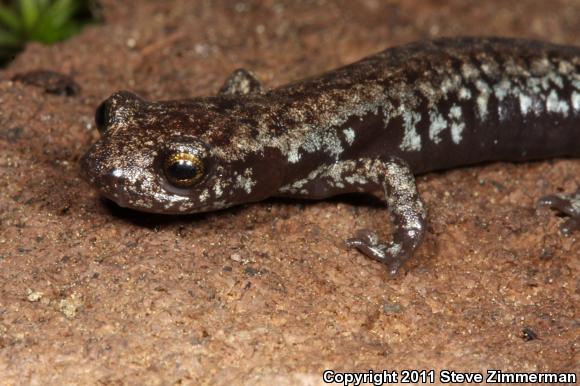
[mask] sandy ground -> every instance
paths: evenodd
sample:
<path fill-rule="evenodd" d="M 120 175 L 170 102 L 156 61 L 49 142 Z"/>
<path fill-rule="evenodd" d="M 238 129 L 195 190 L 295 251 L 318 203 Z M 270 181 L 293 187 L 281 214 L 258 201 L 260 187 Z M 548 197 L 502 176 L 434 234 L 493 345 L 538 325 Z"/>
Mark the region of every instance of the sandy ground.
<path fill-rule="evenodd" d="M 0 77 L 0 384 L 139 384 L 154 385 L 189 384 L 318 385 L 323 369 L 352 370 L 454 369 L 458 371 L 579 371 L 579 268 L 580 234 L 564 238 L 557 230 L 563 219 L 548 210 L 534 208 L 538 197 L 558 190 L 574 191 L 579 183 L 580 160 L 564 160 L 527 164 L 493 164 L 419 177 L 419 188 L 430 211 L 429 232 L 415 259 L 395 279 L 389 278 L 383 266 L 344 246 L 343 241 L 360 228 L 378 228 L 384 236 L 390 233 L 385 210 L 367 200 L 337 199 L 313 203 L 275 200 L 210 214 L 181 217 L 150 216 L 120 209 L 101 200 L 79 176 L 78 159 L 98 136 L 92 120 L 96 104 L 118 89 L 130 89 L 151 100 L 214 94 L 226 76 L 237 66 L 252 69 L 270 87 L 321 72 L 399 43 L 443 35 L 494 35 L 532 37 L 563 43 L 580 43 L 580 1 L 305 1 L 219 2 L 179 0 L 122 2 L 109 0 L 103 2 L 106 23 L 86 28 L 79 36 L 51 48 L 32 44 Z M 71 74 L 83 90 L 76 96 L 49 95 L 40 88 L 10 81 L 14 74 L 40 69 Z M 537 340 L 523 339 L 523 328 L 534 330 Z"/>

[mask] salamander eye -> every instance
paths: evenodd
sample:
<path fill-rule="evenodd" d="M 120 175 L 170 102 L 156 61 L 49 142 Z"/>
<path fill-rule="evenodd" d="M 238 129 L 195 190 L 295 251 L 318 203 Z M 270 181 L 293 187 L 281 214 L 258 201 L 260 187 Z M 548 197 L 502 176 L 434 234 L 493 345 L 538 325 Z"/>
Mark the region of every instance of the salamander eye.
<path fill-rule="evenodd" d="M 176 187 L 183 188 L 191 187 L 201 180 L 204 175 L 205 171 L 204 165 L 201 159 L 197 156 L 193 154 L 184 152 L 177 152 L 169 155 L 163 162 L 163 170 L 168 182 Z"/>
<path fill-rule="evenodd" d="M 100 104 L 96 110 L 95 115 L 95 121 L 98 131 L 102 134 L 106 131 L 106 127 L 108 119 L 108 108 L 107 101 L 105 101 Z"/>

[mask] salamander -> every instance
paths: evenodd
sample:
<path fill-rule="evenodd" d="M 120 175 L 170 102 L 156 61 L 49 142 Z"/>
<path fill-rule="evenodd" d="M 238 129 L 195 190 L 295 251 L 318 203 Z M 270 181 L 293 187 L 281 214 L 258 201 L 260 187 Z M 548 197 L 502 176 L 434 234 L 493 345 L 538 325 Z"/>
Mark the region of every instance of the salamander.
<path fill-rule="evenodd" d="M 363 230 L 345 242 L 369 257 L 384 262 L 392 275 L 413 255 L 426 232 L 426 209 L 417 192 L 414 175 L 490 161 L 523 161 L 559 157 L 580 157 L 580 48 L 522 39 L 474 38 L 444 38 L 394 47 L 341 68 L 267 91 L 249 71 L 237 69 L 226 81 L 216 96 L 153 102 L 145 100 L 128 91 L 116 92 L 97 107 L 95 121 L 101 136 L 81 160 L 83 173 L 101 194 L 121 206 L 154 213 L 180 214 L 212 211 L 277 196 L 307 199 L 321 199 L 339 194 L 381 192 L 395 227 L 391 241 L 382 241 L 373 231 Z M 580 227 L 580 190 L 574 193 L 551 195 L 540 200 L 541 204 L 549 206 L 569 216 L 562 229 L 566 234 Z"/>

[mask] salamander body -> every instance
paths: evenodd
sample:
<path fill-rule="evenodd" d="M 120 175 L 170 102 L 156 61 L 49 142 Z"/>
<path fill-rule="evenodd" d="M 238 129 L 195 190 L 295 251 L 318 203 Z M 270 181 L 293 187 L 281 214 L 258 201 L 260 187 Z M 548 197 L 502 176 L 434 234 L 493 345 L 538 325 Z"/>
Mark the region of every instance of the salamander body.
<path fill-rule="evenodd" d="M 425 232 L 426 211 L 415 188 L 414 174 L 490 161 L 522 161 L 555 157 L 580 157 L 580 48 L 525 40 L 494 38 L 450 38 L 410 44 L 389 49 L 342 68 L 268 91 L 246 70 L 237 70 L 227 80 L 217 96 L 173 101 L 148 102 L 126 91 L 116 92 L 97 108 L 96 121 L 102 137 L 83 157 L 82 166 L 84 173 L 103 195 L 123 206 L 149 212 L 178 214 L 211 211 L 276 196 L 318 199 L 350 192 L 382 192 L 396 227 L 392 242 L 383 242 L 371 231 L 362 231 L 346 242 L 368 256 L 386 263 L 392 274 L 413 254 Z M 541 202 L 570 216 L 563 229 L 568 233 L 580 227 L 580 192 L 546 197 Z"/>

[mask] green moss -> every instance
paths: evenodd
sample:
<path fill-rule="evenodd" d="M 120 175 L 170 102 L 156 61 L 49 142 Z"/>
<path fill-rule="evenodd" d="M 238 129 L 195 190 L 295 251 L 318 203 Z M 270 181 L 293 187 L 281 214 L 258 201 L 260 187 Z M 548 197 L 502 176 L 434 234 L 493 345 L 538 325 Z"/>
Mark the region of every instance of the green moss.
<path fill-rule="evenodd" d="M 5 63 L 10 60 L 31 40 L 45 44 L 51 44 L 68 38 L 79 32 L 83 26 L 92 21 L 96 6 L 95 0 L 15 0 L 11 1 L 0 1 L 0 63 Z"/>

